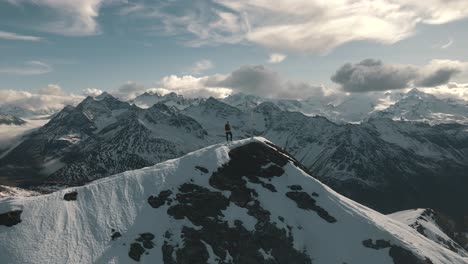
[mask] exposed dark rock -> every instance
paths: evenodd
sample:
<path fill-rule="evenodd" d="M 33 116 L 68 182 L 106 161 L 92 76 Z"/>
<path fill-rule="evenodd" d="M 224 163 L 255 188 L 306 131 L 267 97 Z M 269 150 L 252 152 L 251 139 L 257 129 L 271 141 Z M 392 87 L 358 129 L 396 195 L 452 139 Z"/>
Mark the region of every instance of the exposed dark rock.
<path fill-rule="evenodd" d="M 141 256 L 145 251 L 145 250 L 140 243 L 132 243 L 130 246 L 130 250 L 128 254 L 130 258 L 131 258 L 136 261 L 140 261 L 141 257 Z"/>
<path fill-rule="evenodd" d="M 72 191 L 74 192 L 66 193 L 63 198 L 63 199 L 67 201 L 75 201 L 77 198 L 78 193 L 76 191 Z"/>
<path fill-rule="evenodd" d="M 196 225 L 199 225 L 205 221 L 205 218 L 212 217 L 222 217 L 223 215 L 221 211 L 226 209 L 229 205 L 229 200 L 223 196 L 221 192 L 214 192 L 197 185 L 189 183 L 185 183 L 179 187 L 180 193 L 176 194 L 176 199 L 179 203 L 170 207 L 167 212 L 176 219 L 182 219 L 186 217 Z"/>
<path fill-rule="evenodd" d="M 415 255 L 410 251 L 404 248 L 397 246 L 392 245 L 390 249 L 389 254 L 392 258 L 395 264 L 433 264 L 433 263 L 430 259 L 426 257 L 423 259 L 420 258 Z"/>
<path fill-rule="evenodd" d="M 130 245 L 129 256 L 131 258 L 139 262 L 141 257 L 144 253 L 149 256 L 149 252 L 146 252 L 146 249 L 150 249 L 154 248 L 155 244 L 152 240 L 156 237 L 151 233 L 147 232 L 148 233 L 143 233 L 139 235 L 139 237 L 135 239 L 135 242 Z"/>
<path fill-rule="evenodd" d="M 291 190 L 295 191 L 299 191 L 302 190 L 302 186 L 298 185 L 290 185 L 292 186 L 288 186 Z"/>
<path fill-rule="evenodd" d="M 334 217 L 329 214 L 325 209 L 317 205 L 316 204 L 316 200 L 314 199 L 308 194 L 304 192 L 287 192 L 286 195 L 287 197 L 296 202 L 297 206 L 302 209 L 305 209 L 315 211 L 321 218 L 330 223 L 333 223 L 337 221 Z"/>
<path fill-rule="evenodd" d="M 391 245 L 389 241 L 383 240 L 376 240 L 375 244 L 372 239 L 368 239 L 363 241 L 362 240 L 362 244 L 366 247 L 378 250 L 381 249 L 391 247 Z"/>
<path fill-rule="evenodd" d="M 317 197 L 319 197 L 319 194 L 315 192 L 314 193 L 313 191 L 312 196 Z"/>
<path fill-rule="evenodd" d="M 210 246 L 221 263 L 225 260 L 228 254 L 238 263 L 270 263 L 259 252 L 260 248 L 272 254 L 275 263 L 311 263 L 309 256 L 304 252 L 297 251 L 293 245 L 293 239 L 287 231 L 279 228 L 271 222 L 270 213 L 262 207 L 257 199 L 258 195 L 256 191 L 246 186 L 247 181 L 264 186 L 269 186 L 262 181 L 274 177 L 280 177 L 285 171 L 281 168 L 289 162 L 286 157 L 273 149 L 259 142 L 253 142 L 231 150 L 229 154 L 231 158 L 229 162 L 214 172 L 210 178 L 210 185 L 218 189 L 230 191 L 230 197 L 226 197 L 220 192 L 212 191 L 206 188 L 189 183 L 184 184 L 180 187 L 175 199 L 176 204 L 168 208 L 168 214 L 177 219 L 187 219 L 197 226 L 201 226 L 200 230 L 184 226 L 182 231 L 184 242 L 182 247 L 176 247 L 166 242 L 163 246 L 163 256 L 165 263 L 205 263 L 209 257 L 206 244 Z M 241 221 L 234 221 L 234 226 L 230 226 L 223 218 L 223 211 L 229 206 L 230 202 L 247 209 L 247 213 L 257 219 L 257 223 L 253 231 L 246 230 Z"/>
<path fill-rule="evenodd" d="M 163 260 L 164 264 L 177 264 L 177 263 L 173 258 L 173 254 L 175 250 L 173 246 L 167 243 L 167 241 L 165 241 L 161 249 L 163 254 Z"/>
<path fill-rule="evenodd" d="M 148 199 L 148 203 L 154 208 L 158 208 L 163 205 L 167 202 L 171 202 L 171 198 L 170 200 L 169 197 L 172 193 L 172 191 L 168 190 L 164 190 L 166 191 L 161 191 L 158 196 L 150 196 Z"/>
<path fill-rule="evenodd" d="M 195 166 L 195 169 L 200 170 L 198 171 L 202 171 L 200 172 L 207 174 L 205 173 L 209 173 L 209 170 L 201 166 Z"/>
<path fill-rule="evenodd" d="M 137 242 L 141 242 L 144 248 L 149 249 L 150 249 L 154 248 L 155 244 L 154 244 L 153 240 L 155 237 L 153 234 L 148 232 L 149 233 L 144 233 L 140 234 L 140 237 L 136 239 Z"/>
<path fill-rule="evenodd" d="M 374 249 L 378 250 L 386 248 L 390 248 L 389 253 L 393 260 L 394 264 L 434 264 L 430 259 L 426 257 L 422 259 L 410 251 L 404 248 L 399 246 L 393 245 L 388 241 L 380 239 L 375 241 L 375 244 L 372 239 L 368 239 L 361 242 L 365 247 Z"/>
<path fill-rule="evenodd" d="M 19 224 L 22 220 L 21 219 L 22 210 L 15 210 L 13 211 L 8 212 L 1 214 L 0 215 L 0 225 L 3 225 L 9 227 Z"/>
<path fill-rule="evenodd" d="M 254 142 L 232 149 L 229 153 L 230 161 L 214 172 L 210 178 L 210 185 L 221 190 L 230 190 L 231 192 L 229 199 L 239 206 L 244 207 L 256 194 L 255 190 L 251 189 L 245 187 L 246 183 L 245 178 L 251 182 L 259 184 L 267 188 L 261 179 L 266 179 L 283 175 L 284 171 L 282 167 L 288 163 L 287 157 L 260 142 Z M 265 168 L 266 164 L 270 166 Z"/>
<path fill-rule="evenodd" d="M 122 236 L 120 232 L 116 231 L 114 232 L 113 230 L 113 233 L 111 237 L 113 241 L 121 237 Z"/>

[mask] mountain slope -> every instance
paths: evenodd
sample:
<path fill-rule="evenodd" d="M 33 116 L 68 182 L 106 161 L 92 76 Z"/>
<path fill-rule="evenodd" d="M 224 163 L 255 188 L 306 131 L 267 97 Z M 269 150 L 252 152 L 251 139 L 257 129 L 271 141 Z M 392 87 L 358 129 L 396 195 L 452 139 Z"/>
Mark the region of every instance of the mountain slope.
<path fill-rule="evenodd" d="M 425 122 L 433 124 L 448 123 L 455 123 L 468 124 L 468 104 L 465 100 L 460 102 L 450 99 L 440 99 L 432 95 L 420 91 L 416 89 L 412 89 L 397 102 L 391 106 L 384 110 L 373 113 L 372 116 L 377 117 L 382 117 L 401 120 Z"/>
<path fill-rule="evenodd" d="M 20 126 L 26 124 L 26 123 L 27 122 L 22 119 L 12 115 L 4 114 L 0 114 L 0 125 L 13 125 Z"/>
<path fill-rule="evenodd" d="M 177 109 L 181 110 L 193 105 L 198 105 L 205 100 L 201 98 L 186 98 L 181 95 L 178 95 L 174 92 L 163 95 L 155 93 L 146 92 L 129 101 L 130 104 L 134 104 L 139 107 L 145 109 L 150 107 L 157 103 L 161 103 L 166 105 L 169 107 L 173 107 Z"/>
<path fill-rule="evenodd" d="M 35 177 L 39 183 L 49 180 L 67 185 L 78 185 L 100 178 L 128 170 L 141 168 L 169 159 L 178 157 L 207 145 L 225 141 L 223 127 L 226 121 L 231 122 L 235 139 L 258 135 L 263 136 L 287 150 L 318 178 L 340 193 L 381 212 L 388 213 L 414 208 L 430 208 L 452 215 L 468 215 L 468 204 L 458 202 L 468 200 L 466 172 L 468 168 L 468 128 L 460 124 L 429 125 L 417 122 L 405 122 L 382 118 L 374 118 L 360 124 L 336 124 L 322 117 L 311 117 L 298 112 L 283 111 L 278 105 L 272 102 L 262 103 L 252 110 L 246 112 L 212 98 L 180 111 L 163 103 L 158 103 L 149 109 L 142 109 L 117 100 L 109 95 L 102 95 L 99 99 L 88 98 L 75 108 L 67 107 L 36 133 L 29 137 L 0 160 L 0 183 L 7 185 L 16 185 L 27 180 L 20 177 Z"/>
<path fill-rule="evenodd" d="M 421 234 L 446 248 L 451 250 L 465 257 L 468 257 L 468 253 L 466 250 L 468 246 L 466 234 L 460 231 L 460 222 L 447 216 L 436 212 L 430 209 L 416 209 L 412 210 L 407 210 L 394 213 L 388 216 L 402 222 L 415 229 Z"/>
<path fill-rule="evenodd" d="M 468 263 L 466 259 L 422 236 L 410 227 L 358 204 L 334 192 L 304 172 L 296 161 L 263 139 L 238 141 L 229 146 L 216 145 L 197 151 L 183 157 L 139 170 L 127 172 L 94 182 L 88 185 L 37 197 L 0 200 L 0 234 L 4 239 L 0 240 L 0 261 L 4 263 L 129 263 L 136 261 L 143 263 L 387 263 L 459 264 Z"/>
<path fill-rule="evenodd" d="M 120 101 L 108 94 L 104 93 L 97 98 L 88 97 L 76 107 L 68 106 L 58 113 L 45 125 L 27 137 L 23 141 L 0 160 L 0 176 L 5 181 L 23 185 L 36 184 L 51 180 L 69 185 L 81 184 L 102 177 L 132 169 L 142 168 L 167 159 L 178 157 L 189 152 L 207 145 L 205 138 L 206 132 L 196 121 L 162 104 L 157 104 L 148 109 L 142 109 Z"/>

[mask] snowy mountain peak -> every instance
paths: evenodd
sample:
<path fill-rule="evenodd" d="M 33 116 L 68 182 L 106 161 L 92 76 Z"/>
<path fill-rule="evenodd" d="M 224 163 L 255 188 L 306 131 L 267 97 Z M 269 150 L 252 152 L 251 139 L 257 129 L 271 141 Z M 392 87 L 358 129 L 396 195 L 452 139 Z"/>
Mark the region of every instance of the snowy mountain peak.
<path fill-rule="evenodd" d="M 229 145 L 217 144 L 189 154 L 181 158 L 167 161 L 147 168 L 123 173 L 80 187 L 64 190 L 44 196 L 0 200 L 0 263 L 132 263 L 136 261 L 143 263 L 311 263 L 318 264 L 335 263 L 458 264 L 467 263 L 466 259 L 420 235 L 414 230 L 401 223 L 358 204 L 336 193 L 306 173 L 298 162 L 279 148 L 262 138 L 255 138 L 235 142 Z"/>
<path fill-rule="evenodd" d="M 0 125 L 13 125 L 18 126 L 25 125 L 27 122 L 20 118 L 12 115 L 4 114 L 0 114 Z"/>
<path fill-rule="evenodd" d="M 103 92 L 99 95 L 93 98 L 98 101 L 103 100 L 107 98 L 116 98 L 110 94 L 109 93 L 104 91 L 105 92 Z"/>
<path fill-rule="evenodd" d="M 414 98 L 422 100 L 429 100 L 436 99 L 438 98 L 430 94 L 426 93 L 423 92 L 416 88 L 412 88 L 404 97 L 405 98 Z"/>
<path fill-rule="evenodd" d="M 128 101 L 130 104 L 134 104 L 141 108 L 148 108 L 154 105 L 154 104 L 161 103 L 165 104 L 170 107 L 174 107 L 180 110 L 184 109 L 193 105 L 197 105 L 205 99 L 199 98 L 186 98 L 173 92 L 163 95 L 156 93 L 145 92 L 145 93 L 139 96 L 132 100 Z"/>
<path fill-rule="evenodd" d="M 264 113 L 273 113 L 281 111 L 281 110 L 278 106 L 271 102 L 263 102 L 254 109 L 255 112 Z"/>
<path fill-rule="evenodd" d="M 91 113 L 94 115 L 98 113 L 98 112 L 102 113 L 122 109 L 126 109 L 131 108 L 129 104 L 121 101 L 109 94 L 107 94 L 97 99 L 89 96 L 82 101 L 76 108 L 82 111 Z"/>
<path fill-rule="evenodd" d="M 371 115 L 379 118 L 384 117 L 400 120 L 424 122 L 432 124 L 447 123 L 457 123 L 468 124 L 468 105 L 448 99 L 440 99 L 431 94 L 425 93 L 415 88 L 411 90 L 398 101 L 384 110 L 375 112 Z"/>

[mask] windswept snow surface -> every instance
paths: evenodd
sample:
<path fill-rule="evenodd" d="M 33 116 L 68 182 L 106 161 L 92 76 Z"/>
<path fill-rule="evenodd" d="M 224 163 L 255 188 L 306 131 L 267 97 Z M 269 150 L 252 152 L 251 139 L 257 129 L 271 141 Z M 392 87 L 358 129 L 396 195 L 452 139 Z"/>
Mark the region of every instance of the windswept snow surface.
<path fill-rule="evenodd" d="M 171 160 L 152 166 L 111 176 L 81 187 L 67 189 L 43 196 L 0 199 L 0 215 L 21 209 L 21 222 L 16 221 L 8 226 L 0 224 L 0 263 L 134 263 L 134 259 L 139 259 L 140 263 L 265 263 L 273 258 L 275 263 L 358 263 L 363 264 L 410 263 L 457 264 L 468 263 L 468 260 L 424 237 L 408 226 L 339 195 L 303 171 L 298 163 L 262 138 L 255 138 L 235 142 L 229 145 L 218 144 L 191 153 L 181 158 Z"/>
<path fill-rule="evenodd" d="M 388 216 L 401 222 L 413 228 L 426 237 L 447 248 L 459 254 L 464 257 L 468 257 L 468 253 L 462 246 L 466 245 L 456 243 L 452 238 L 459 238 L 456 233 L 456 223 L 444 216 L 430 209 L 420 209 L 406 210 L 398 212 L 388 215 Z M 462 238 L 460 242 L 464 241 Z"/>

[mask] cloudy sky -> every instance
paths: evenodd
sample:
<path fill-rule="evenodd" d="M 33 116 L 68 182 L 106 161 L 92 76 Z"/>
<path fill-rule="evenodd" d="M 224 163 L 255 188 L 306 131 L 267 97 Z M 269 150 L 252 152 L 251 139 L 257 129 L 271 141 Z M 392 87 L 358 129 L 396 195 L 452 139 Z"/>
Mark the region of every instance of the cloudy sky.
<path fill-rule="evenodd" d="M 101 90 L 111 91 L 123 99 L 130 98 L 145 90 L 174 91 L 190 96 L 223 96 L 240 91 L 269 97 L 302 98 L 330 93 L 361 94 L 418 87 L 437 94 L 468 99 L 468 1 L 464 0 L 274 0 L 159 0 L 155 1 L 93 0 L 0 0 L 0 103 L 27 102 L 34 108 L 64 100 L 74 100 L 88 94 L 98 94 Z"/>

